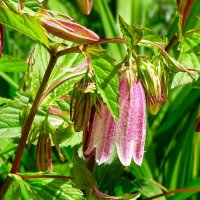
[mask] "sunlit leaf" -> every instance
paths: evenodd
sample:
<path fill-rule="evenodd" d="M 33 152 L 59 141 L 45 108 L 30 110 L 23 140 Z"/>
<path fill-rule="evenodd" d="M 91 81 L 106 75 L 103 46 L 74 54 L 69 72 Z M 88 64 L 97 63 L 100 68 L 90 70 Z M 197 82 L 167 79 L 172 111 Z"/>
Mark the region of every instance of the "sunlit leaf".
<path fill-rule="evenodd" d="M 56 199 L 61 200 L 68 199 L 85 200 L 84 196 L 83 198 L 83 193 L 78 189 L 75 188 L 73 183 L 66 179 L 58 178 L 34 178 L 36 179 L 31 179 L 27 180 L 27 184 L 28 182 L 32 188 L 33 191 L 42 199 Z"/>
<path fill-rule="evenodd" d="M 21 14 L 17 14 L 6 7 L 1 5 L 0 8 L 0 21 L 1 23 L 14 29 L 31 38 L 37 42 L 41 43 L 42 44 L 47 47 L 49 47 L 49 43 L 47 37 L 45 33 L 45 31 L 39 24 L 36 17 L 28 14 L 27 13 Z"/>
<path fill-rule="evenodd" d="M 3 55 L 0 60 L 0 71 L 7 72 L 25 72 L 27 70 L 27 66 L 26 62 L 17 58 L 7 55 Z"/>
<path fill-rule="evenodd" d="M 106 60 L 100 57 L 93 57 L 92 60 L 92 66 L 95 76 L 96 80 L 97 88 L 98 93 L 100 94 L 103 99 L 103 100 L 107 105 L 112 115 L 115 120 L 118 119 L 119 113 L 118 93 L 119 80 L 118 73 L 118 68 L 117 66 L 112 64 Z"/>
<path fill-rule="evenodd" d="M 194 33 L 190 35 L 189 36 L 182 39 L 180 45 L 180 51 L 179 62 L 189 69 L 197 70 L 196 77 L 199 77 L 198 72 L 200 75 L 200 33 Z M 186 84 L 194 81 L 187 73 L 179 72 L 181 73 L 177 73 L 174 78 L 172 83 L 172 87 L 176 87 L 177 86 Z"/>

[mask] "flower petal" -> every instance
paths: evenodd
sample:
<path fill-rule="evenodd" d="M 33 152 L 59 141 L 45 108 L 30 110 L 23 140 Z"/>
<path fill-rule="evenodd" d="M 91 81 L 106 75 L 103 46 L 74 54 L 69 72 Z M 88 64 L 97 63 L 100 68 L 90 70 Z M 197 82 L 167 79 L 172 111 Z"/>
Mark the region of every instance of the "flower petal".
<path fill-rule="evenodd" d="M 120 81 L 119 92 L 120 90 L 120 95 L 119 99 L 120 103 L 120 114 L 119 119 L 117 123 L 116 130 L 116 145 L 119 158 L 122 164 L 126 166 L 130 165 L 133 153 L 134 147 L 134 139 L 133 141 L 134 135 L 134 122 L 133 124 L 134 119 L 134 115 L 132 112 L 134 108 L 131 104 L 130 97 L 131 99 L 128 81 L 126 77 L 122 76 Z"/>
<path fill-rule="evenodd" d="M 119 99 L 120 103 L 120 114 L 119 119 L 116 126 L 116 145 L 119 158 L 122 164 L 126 166 L 130 165 L 132 156 L 136 164 L 141 165 L 142 160 L 144 151 L 144 144 L 146 132 L 146 105 L 144 92 L 141 83 L 134 83 L 129 86 L 128 79 L 124 76 L 122 76 L 120 82 L 120 88 L 119 86 L 120 95 Z"/>
<path fill-rule="evenodd" d="M 131 103 L 134 108 L 133 111 L 134 116 L 135 114 L 135 120 L 133 123 L 135 124 L 134 139 L 134 145 L 133 158 L 136 164 L 141 165 L 142 163 L 143 156 L 144 152 L 144 147 L 146 136 L 146 103 L 144 91 L 141 83 L 140 82 L 134 84 L 131 91 L 133 96 L 132 96 L 131 100 L 133 101 Z"/>
<path fill-rule="evenodd" d="M 111 115 L 109 110 L 102 102 L 101 105 L 101 116 L 96 112 L 95 114 L 90 141 L 90 143 L 87 150 L 86 149 L 86 154 L 90 154 L 96 146 L 96 160 L 98 164 L 101 164 L 109 160 L 112 156 L 114 148 L 114 132 L 115 124 L 114 120 Z"/>

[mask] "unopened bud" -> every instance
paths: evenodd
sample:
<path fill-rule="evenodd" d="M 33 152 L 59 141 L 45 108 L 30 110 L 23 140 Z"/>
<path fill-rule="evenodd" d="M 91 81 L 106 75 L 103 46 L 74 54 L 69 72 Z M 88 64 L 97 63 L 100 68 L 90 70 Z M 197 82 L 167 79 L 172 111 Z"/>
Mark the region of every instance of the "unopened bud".
<path fill-rule="evenodd" d="M 82 93 L 80 98 L 81 99 L 77 98 L 77 103 L 76 103 L 73 117 L 72 121 L 74 122 L 74 130 L 78 132 L 84 130 L 87 125 L 88 122 L 90 118 L 91 109 L 92 105 L 92 97 L 90 93 Z"/>
<path fill-rule="evenodd" d="M 77 0 L 78 5 L 82 13 L 86 15 L 89 15 L 91 11 L 92 7 L 92 5 L 93 1 L 91 0 Z"/>
<path fill-rule="evenodd" d="M 52 171 L 52 151 L 50 135 L 49 133 L 40 133 L 38 140 L 37 146 L 36 161 L 36 165 L 38 170 L 41 171 Z"/>
<path fill-rule="evenodd" d="M 159 64 L 156 66 L 149 62 L 144 62 L 142 61 L 140 66 L 138 70 L 139 71 L 139 75 L 142 81 L 142 83 L 146 91 L 147 95 L 147 101 L 149 110 L 151 114 L 157 114 L 160 109 L 161 105 L 164 103 L 165 99 L 165 96 L 167 99 L 167 91 L 168 93 L 167 84 L 167 79 L 166 74 L 164 68 L 160 65 Z"/>
<path fill-rule="evenodd" d="M 67 22 L 67 20 L 63 20 L 51 17 L 51 16 L 42 14 L 44 15 L 42 15 L 40 16 L 41 24 L 48 32 L 60 38 L 73 42 L 82 44 L 83 43 L 92 42 L 90 41 L 95 41 L 99 40 L 99 36 L 97 34 L 81 25 L 77 23 L 73 20 L 70 21 L 69 17 Z"/>

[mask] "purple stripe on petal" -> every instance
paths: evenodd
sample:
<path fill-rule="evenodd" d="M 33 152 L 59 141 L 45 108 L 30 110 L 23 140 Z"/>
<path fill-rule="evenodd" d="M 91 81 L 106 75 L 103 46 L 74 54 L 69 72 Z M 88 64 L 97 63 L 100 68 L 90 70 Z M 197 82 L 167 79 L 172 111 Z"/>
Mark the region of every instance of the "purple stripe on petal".
<path fill-rule="evenodd" d="M 132 113 L 133 108 L 130 101 L 130 93 L 128 81 L 126 77 L 121 77 L 119 91 L 120 91 L 120 95 L 119 99 L 120 103 L 120 114 L 119 119 L 117 123 L 116 130 L 116 145 L 119 158 L 123 165 L 127 166 L 130 165 L 133 153 L 134 147 L 134 139 L 133 141 L 134 135 L 134 125 L 133 127 L 134 116 Z"/>
<path fill-rule="evenodd" d="M 101 164 L 109 160 L 112 156 L 114 149 L 114 134 L 115 124 L 114 120 L 111 115 L 109 109 L 104 105 L 103 104 L 104 110 L 103 114 L 102 119 L 104 123 L 103 124 L 101 135 L 101 137 L 98 141 L 98 143 L 96 151 L 96 160 L 98 164 Z"/>
<path fill-rule="evenodd" d="M 90 154 L 94 149 L 96 146 L 96 160 L 98 164 L 101 164 L 109 160 L 111 157 L 113 153 L 114 147 L 114 129 L 115 123 L 112 117 L 108 108 L 102 103 L 101 104 L 101 116 L 96 112 L 95 114 L 94 121 L 91 133 L 91 136 L 88 148 L 85 153 L 86 154 Z"/>
<path fill-rule="evenodd" d="M 134 84 L 131 91 L 132 93 L 131 103 L 134 107 L 134 110 L 135 120 L 133 123 L 135 124 L 134 137 L 134 145 L 133 158 L 136 164 L 141 165 L 142 163 L 143 156 L 144 152 L 144 147 L 146 135 L 146 103 L 144 91 L 142 86 L 140 82 Z"/>

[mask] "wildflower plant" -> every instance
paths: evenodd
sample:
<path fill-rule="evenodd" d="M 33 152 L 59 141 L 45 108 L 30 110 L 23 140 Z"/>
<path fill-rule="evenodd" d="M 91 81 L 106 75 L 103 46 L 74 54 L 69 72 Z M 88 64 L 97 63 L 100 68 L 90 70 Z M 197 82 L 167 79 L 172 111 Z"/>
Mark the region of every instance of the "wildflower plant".
<path fill-rule="evenodd" d="M 119 15 L 118 19 L 121 32 L 117 37 L 107 38 L 101 38 L 95 31 L 85 27 L 71 17 L 59 12 L 47 9 L 48 1 L 40 1 L 34 0 L 30 5 L 28 1 L 0 0 L 0 53 L 4 59 L 3 48 L 3 27 L 9 27 L 31 39 L 36 43 L 27 60 L 28 70 L 24 73 L 24 77 L 19 91 L 13 100 L 0 101 L 0 114 L 0 137 L 7 134 L 7 138 L 17 141 L 12 165 L 2 184 L 0 192 L 0 199 L 12 199 L 13 195 L 17 199 L 91 199 L 137 199 L 145 196 L 141 190 L 136 190 L 128 194 L 112 195 L 103 192 L 95 179 L 95 170 L 103 166 L 108 166 L 112 163 L 119 161 L 121 167 L 135 165 L 142 167 L 148 149 L 146 145 L 149 113 L 156 116 L 168 100 L 168 91 L 172 87 L 195 82 L 199 77 L 199 65 L 195 66 L 187 60 L 188 52 L 193 51 L 193 38 L 200 43 L 199 30 L 190 30 L 184 33 L 184 29 L 193 1 L 177 1 L 178 23 L 177 34 L 169 41 L 163 36 L 159 36 L 153 31 L 141 25 L 131 26 Z M 35 150 L 34 166 L 36 166 L 32 172 L 22 168 L 23 152 L 31 149 Z M 77 0 L 78 7 L 84 15 L 89 15 L 92 11 L 93 4 L 99 6 L 100 2 L 89 0 Z M 111 56 L 103 46 L 111 43 L 116 46 L 120 44 L 121 51 L 126 52 L 120 61 L 113 52 Z M 68 172 L 59 174 L 54 168 L 55 157 L 66 164 Z M 178 57 L 170 52 L 174 44 L 179 45 L 180 51 Z M 65 154 L 65 148 L 71 153 Z M 193 52 L 193 59 L 197 55 Z M 185 40 L 190 40 L 189 45 Z"/>

